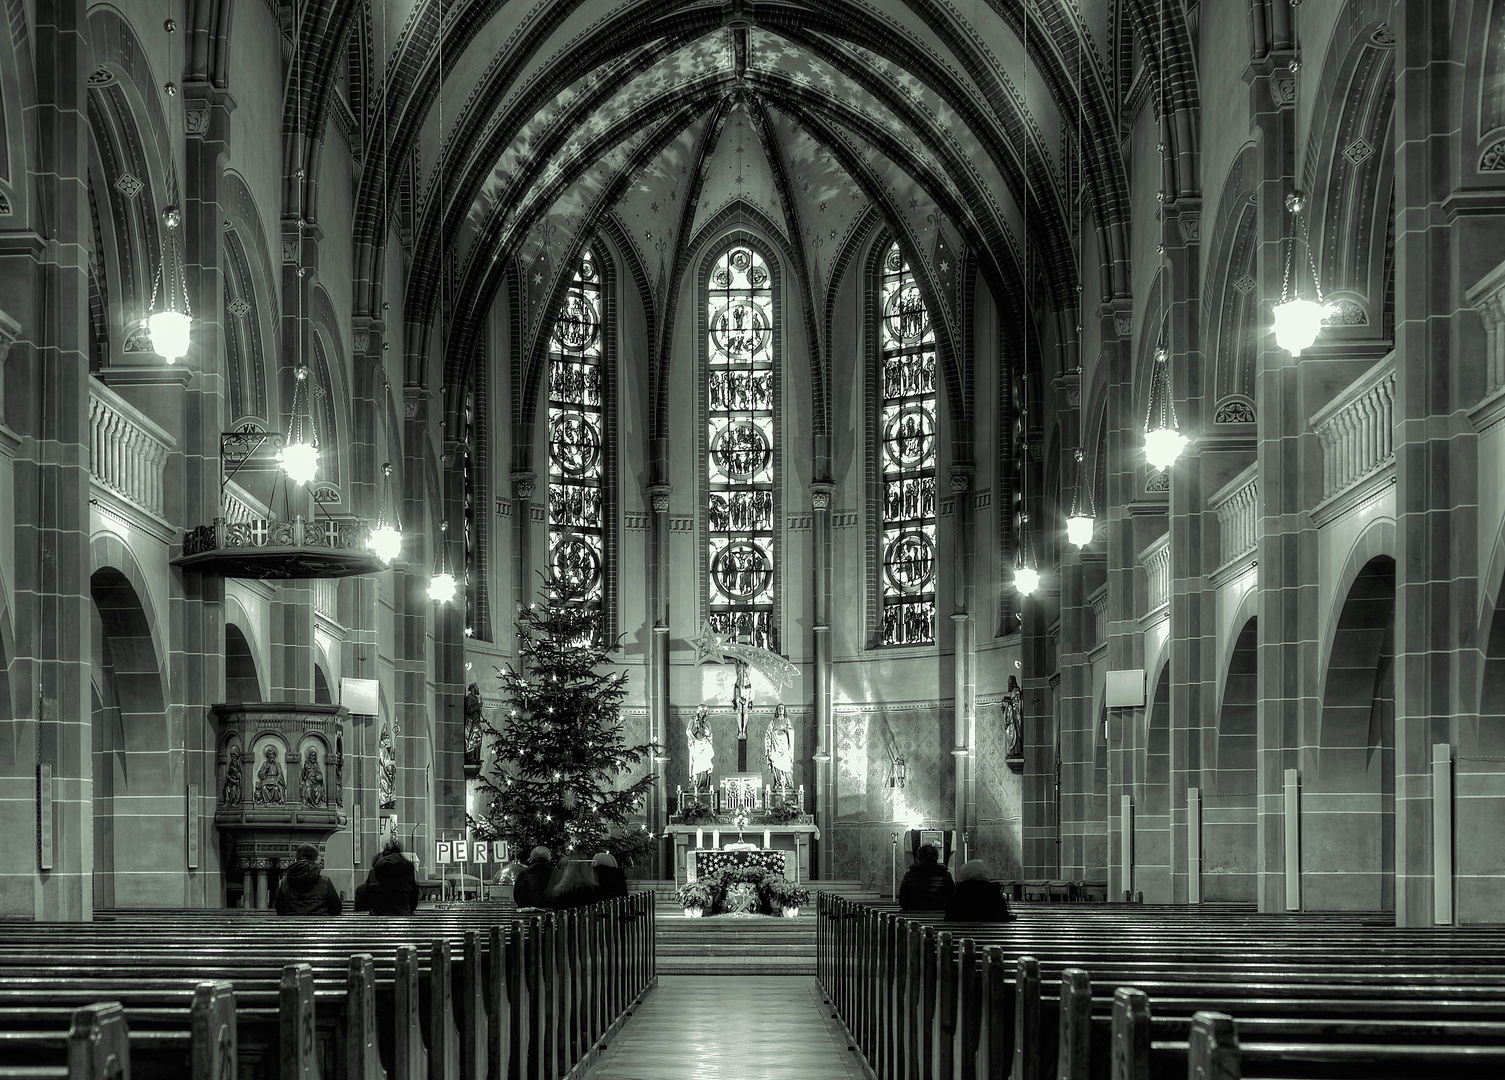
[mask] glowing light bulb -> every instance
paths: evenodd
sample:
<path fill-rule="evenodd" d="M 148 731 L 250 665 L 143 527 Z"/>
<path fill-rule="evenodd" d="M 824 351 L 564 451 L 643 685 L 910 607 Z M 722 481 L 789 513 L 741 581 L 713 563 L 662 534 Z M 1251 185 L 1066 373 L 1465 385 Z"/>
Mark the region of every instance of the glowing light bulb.
<path fill-rule="evenodd" d="M 448 572 L 440 572 L 431 578 L 428 588 L 428 594 L 431 600 L 440 603 L 449 603 L 454 597 L 456 593 L 457 583 L 454 575 Z"/>
<path fill-rule="evenodd" d="M 1014 575 L 1014 583 L 1017 591 L 1024 596 L 1032 595 L 1040 585 L 1041 576 L 1038 570 L 1027 566 L 1015 568 Z"/>
<path fill-rule="evenodd" d="M 303 486 L 315 477 L 318 465 L 318 450 L 315 445 L 300 442 L 287 445 L 277 454 L 279 463 L 290 480 L 299 486 Z"/>
<path fill-rule="evenodd" d="M 1274 319 L 1273 330 L 1278 346 L 1290 352 L 1293 357 L 1297 357 L 1314 343 L 1325 323 L 1335 312 L 1337 306 L 1299 297 L 1274 305 L 1273 309 Z"/>
<path fill-rule="evenodd" d="M 382 524 L 371 531 L 366 546 L 385 564 L 390 565 L 401 553 L 402 533 L 390 524 Z"/>
<path fill-rule="evenodd" d="M 1068 541 L 1078 548 L 1084 547 L 1093 540 L 1095 522 L 1093 517 L 1080 514 L 1076 514 L 1067 519 L 1067 533 Z"/>
<path fill-rule="evenodd" d="M 173 310 L 165 310 L 151 315 L 148 319 L 148 328 L 153 350 L 163 357 L 168 364 L 173 364 L 186 355 L 190 341 L 191 319 L 187 314 Z"/>
<path fill-rule="evenodd" d="M 1148 463 L 1157 470 L 1163 472 L 1175 462 L 1188 443 L 1188 439 L 1174 428 L 1162 427 L 1145 432 L 1145 452 Z"/>

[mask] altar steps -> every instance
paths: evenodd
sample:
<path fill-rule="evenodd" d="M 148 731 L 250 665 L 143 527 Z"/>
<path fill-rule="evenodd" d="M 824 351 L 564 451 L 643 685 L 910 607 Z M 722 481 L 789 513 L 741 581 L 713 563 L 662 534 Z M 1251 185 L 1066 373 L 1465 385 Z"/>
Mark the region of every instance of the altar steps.
<path fill-rule="evenodd" d="M 815 972 L 816 923 L 812 913 L 793 918 L 773 917 L 732 917 L 686 918 L 681 910 L 667 911 L 661 906 L 657 913 L 657 968 L 660 974 L 698 974 L 809 975 Z"/>

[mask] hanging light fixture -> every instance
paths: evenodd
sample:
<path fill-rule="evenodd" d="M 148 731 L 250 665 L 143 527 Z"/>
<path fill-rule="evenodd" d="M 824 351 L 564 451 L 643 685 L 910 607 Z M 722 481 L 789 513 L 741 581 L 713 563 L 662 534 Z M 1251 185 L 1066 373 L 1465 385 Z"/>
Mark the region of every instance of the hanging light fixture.
<path fill-rule="evenodd" d="M 1149 406 L 1145 423 L 1145 452 L 1148 463 L 1158 471 L 1165 471 L 1177 460 L 1189 441 L 1180 431 L 1172 398 L 1168 365 L 1168 352 L 1162 345 L 1155 350 L 1155 365 L 1151 375 Z"/>
<path fill-rule="evenodd" d="M 181 212 L 177 206 L 169 206 L 162 211 L 163 234 L 162 257 L 155 279 L 146 323 L 153 349 L 169 364 L 173 364 L 186 355 L 190 344 L 191 315 L 186 286 L 186 280 L 178 234 L 181 223 Z M 159 297 L 163 306 L 158 310 Z"/>
<path fill-rule="evenodd" d="M 1082 474 L 1082 464 L 1086 455 L 1079 447 L 1075 452 L 1075 459 L 1077 463 L 1077 477 L 1071 510 L 1067 520 L 1067 533 L 1068 541 L 1078 548 L 1083 548 L 1093 540 L 1095 522 L 1090 492 L 1088 490 L 1085 511 L 1082 506 L 1082 496 L 1085 485 Z"/>
<path fill-rule="evenodd" d="M 457 582 L 450 568 L 447 546 L 447 520 L 440 523 L 439 547 L 436 553 L 435 568 L 428 587 L 429 598 L 438 603 L 448 604 L 456 596 Z"/>
<path fill-rule="evenodd" d="M 287 438 L 283 447 L 277 454 L 277 460 L 288 477 L 299 486 L 303 486 L 315 477 L 318 466 L 318 440 L 306 389 L 310 369 L 300 365 L 296 370 L 294 394 Z M 306 407 L 308 412 L 308 442 L 304 441 L 303 413 Z"/>
<path fill-rule="evenodd" d="M 377 521 L 368 538 L 367 547 L 388 566 L 400 555 L 402 539 L 400 519 L 396 501 L 392 499 L 392 517 L 390 522 L 387 518 L 388 501 L 390 497 L 390 477 L 392 470 L 390 463 L 382 463 L 383 476 L 381 497 Z"/>
<path fill-rule="evenodd" d="M 1029 516 L 1025 512 L 1021 517 L 1021 540 L 1013 576 L 1016 591 L 1022 596 L 1027 597 L 1033 594 L 1041 584 L 1042 576 L 1035 563 L 1035 559 L 1029 537 L 1028 526 Z"/>
<path fill-rule="evenodd" d="M 1293 230 L 1288 242 L 1282 289 L 1281 301 L 1273 306 L 1274 322 L 1272 329 L 1278 345 L 1297 357 L 1314 343 L 1325 323 L 1337 310 L 1336 305 L 1323 302 L 1322 292 L 1303 217 L 1306 201 L 1303 193 L 1296 191 L 1286 196 L 1285 204 L 1293 219 Z M 1291 277 L 1298 230 L 1307 250 L 1307 260 L 1312 272 L 1316 300 L 1302 297 L 1299 284 L 1292 288 Z"/>

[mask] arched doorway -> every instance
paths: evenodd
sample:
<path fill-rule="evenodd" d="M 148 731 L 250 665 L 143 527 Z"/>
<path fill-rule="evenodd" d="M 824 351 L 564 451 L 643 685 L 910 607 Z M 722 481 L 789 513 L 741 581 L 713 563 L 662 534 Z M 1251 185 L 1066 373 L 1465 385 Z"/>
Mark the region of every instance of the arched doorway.
<path fill-rule="evenodd" d="M 149 619 L 132 582 L 118 569 L 104 566 L 92 575 L 93 616 L 91 623 L 93 678 L 91 741 L 93 763 L 94 907 L 182 906 L 185 839 L 180 788 L 176 787 L 161 671 Z M 175 802 L 175 815 L 162 812 Z"/>
<path fill-rule="evenodd" d="M 1250 617 L 1240 631 L 1230 658 L 1218 720 L 1212 771 L 1203 791 L 1203 826 L 1202 897 L 1209 902 L 1226 901 L 1255 902 L 1257 898 L 1257 822 L 1256 818 L 1258 653 L 1256 618 Z"/>
<path fill-rule="evenodd" d="M 1171 846 L 1170 779 L 1170 670 L 1167 662 L 1161 669 L 1146 717 L 1145 737 L 1140 747 L 1136 767 L 1134 838 L 1135 890 L 1141 892 L 1146 903 L 1169 903 L 1173 901 L 1170 859 Z"/>
<path fill-rule="evenodd" d="M 1320 726 L 1315 752 L 1308 752 L 1302 777 L 1301 820 L 1302 909 L 1310 910 L 1394 910 L 1395 827 L 1394 814 L 1395 778 L 1394 669 L 1395 562 L 1383 554 L 1366 563 L 1352 585 L 1338 617 L 1324 683 Z"/>
<path fill-rule="evenodd" d="M 258 702 L 265 700 L 262 692 L 254 654 L 245 635 L 239 627 L 232 623 L 227 623 L 225 629 L 225 703 Z"/>

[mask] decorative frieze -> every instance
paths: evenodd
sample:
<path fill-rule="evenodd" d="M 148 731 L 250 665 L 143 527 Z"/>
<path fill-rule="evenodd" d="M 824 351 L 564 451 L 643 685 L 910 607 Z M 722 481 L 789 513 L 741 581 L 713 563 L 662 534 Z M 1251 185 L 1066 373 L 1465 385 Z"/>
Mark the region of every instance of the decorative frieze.
<path fill-rule="evenodd" d="M 1257 466 L 1251 465 L 1211 497 L 1210 505 L 1218 517 L 1220 542 L 1220 565 L 1227 565 L 1251 553 L 1257 547 L 1259 520 Z"/>
<path fill-rule="evenodd" d="M 91 379 L 89 408 L 90 468 L 94 479 L 104 487 L 159 518 L 163 513 L 163 476 L 168 457 L 175 442 L 172 436 L 102 383 Z"/>
<path fill-rule="evenodd" d="M 1332 498 L 1394 463 L 1394 422 L 1393 409 L 1396 390 L 1393 352 L 1371 368 L 1313 417 L 1312 424 L 1323 452 L 1323 484 L 1324 500 Z"/>
<path fill-rule="evenodd" d="M 1486 397 L 1505 386 L 1505 323 L 1505 262 L 1503 262 L 1467 291 L 1467 297 L 1479 314 L 1485 329 L 1485 345 Z"/>

